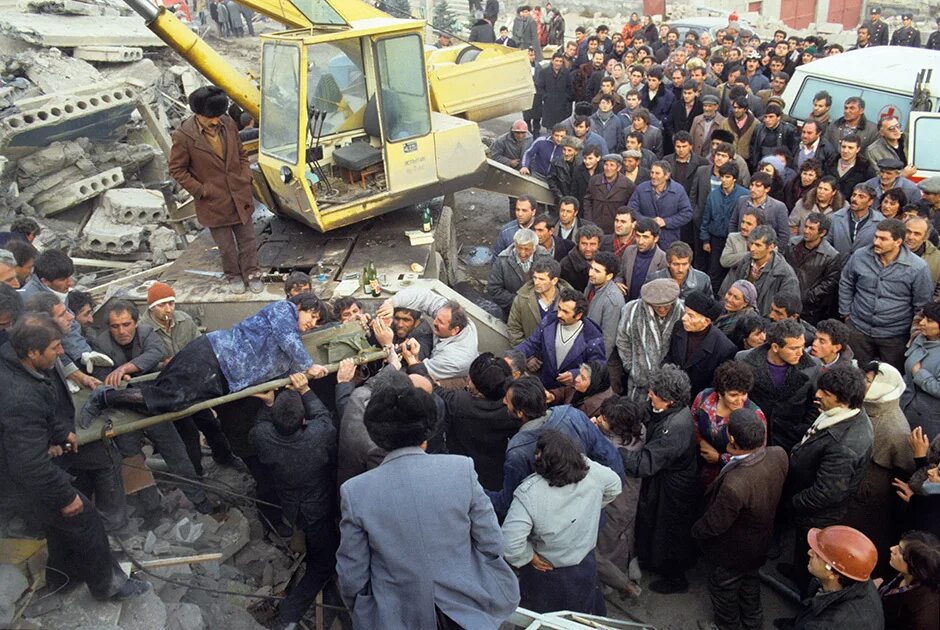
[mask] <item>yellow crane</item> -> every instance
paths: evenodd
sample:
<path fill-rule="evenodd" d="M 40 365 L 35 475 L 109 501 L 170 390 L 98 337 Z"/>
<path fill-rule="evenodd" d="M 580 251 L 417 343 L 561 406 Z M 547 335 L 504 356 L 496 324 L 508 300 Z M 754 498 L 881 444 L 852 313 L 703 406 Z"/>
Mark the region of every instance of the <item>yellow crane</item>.
<path fill-rule="evenodd" d="M 220 87 L 259 123 L 259 147 L 253 170 L 256 196 L 274 211 L 324 232 L 475 185 L 512 194 L 531 193 L 544 204 L 553 201 L 546 185 L 486 159 L 477 122 L 529 109 L 535 91 L 527 53 L 493 44 L 471 44 L 432 50 L 424 44 L 424 20 L 395 18 L 359 0 L 243 0 L 239 3 L 288 26 L 290 30 L 261 36 L 261 80 L 258 88 L 170 12 L 145 0 L 125 0 L 146 22 L 149 28 L 216 86 Z"/>

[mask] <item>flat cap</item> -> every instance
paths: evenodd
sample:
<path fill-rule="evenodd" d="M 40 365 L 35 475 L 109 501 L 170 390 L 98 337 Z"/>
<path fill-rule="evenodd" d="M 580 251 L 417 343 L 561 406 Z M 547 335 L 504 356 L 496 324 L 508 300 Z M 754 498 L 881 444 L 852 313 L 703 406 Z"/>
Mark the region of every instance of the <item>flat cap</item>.
<path fill-rule="evenodd" d="M 662 278 L 651 280 L 642 286 L 640 291 L 641 299 L 647 304 L 651 306 L 660 306 L 671 305 L 678 299 L 680 292 L 679 286 L 672 278 Z"/>
<path fill-rule="evenodd" d="M 610 153 L 603 156 L 603 161 L 613 161 L 621 165 L 623 164 L 623 159 L 619 154 L 615 153 Z"/>
<path fill-rule="evenodd" d="M 888 157 L 877 160 L 876 165 L 881 170 L 899 170 L 904 168 L 904 164 L 900 160 L 895 157 Z"/>
<path fill-rule="evenodd" d="M 912 13 L 902 13 L 901 16 L 902 20 L 912 20 L 913 16 Z"/>
<path fill-rule="evenodd" d="M 0 249 L 0 264 L 3 264 L 12 267 L 16 266 L 16 261 L 14 255 L 9 251 L 5 249 Z"/>
<path fill-rule="evenodd" d="M 934 176 L 923 180 L 918 184 L 919 188 L 925 193 L 930 194 L 940 194 L 940 176 Z"/>
<path fill-rule="evenodd" d="M 702 97 L 701 101 L 703 105 L 719 105 L 719 98 L 712 94 L 708 94 Z"/>
<path fill-rule="evenodd" d="M 625 158 L 629 158 L 642 159 L 642 152 L 639 150 L 633 149 L 631 150 L 627 150 L 623 151 L 622 156 Z"/>

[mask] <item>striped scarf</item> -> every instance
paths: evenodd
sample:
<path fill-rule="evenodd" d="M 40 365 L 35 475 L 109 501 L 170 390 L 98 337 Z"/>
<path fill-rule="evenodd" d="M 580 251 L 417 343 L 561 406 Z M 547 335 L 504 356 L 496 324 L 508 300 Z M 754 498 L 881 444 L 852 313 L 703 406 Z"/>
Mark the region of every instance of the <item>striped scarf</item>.
<path fill-rule="evenodd" d="M 677 301 L 665 319 L 660 319 L 649 305 L 639 299 L 628 304 L 623 315 L 620 334 L 626 335 L 631 340 L 631 353 L 629 357 L 622 357 L 628 374 L 628 395 L 634 398 L 643 398 L 648 390 L 650 373 L 661 366 L 667 352 L 673 328 L 681 318 L 683 310 L 681 301 Z"/>

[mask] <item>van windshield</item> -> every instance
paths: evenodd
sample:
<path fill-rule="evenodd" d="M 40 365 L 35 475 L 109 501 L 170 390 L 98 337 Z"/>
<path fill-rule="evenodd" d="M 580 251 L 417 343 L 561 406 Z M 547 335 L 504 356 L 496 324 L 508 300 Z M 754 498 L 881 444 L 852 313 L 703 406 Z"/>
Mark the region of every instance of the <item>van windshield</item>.
<path fill-rule="evenodd" d="M 865 117 L 875 123 L 882 118 L 888 116 L 898 117 L 904 129 L 911 107 L 912 97 L 899 94 L 856 85 L 841 83 L 828 79 L 816 77 L 808 77 L 803 83 L 790 111 L 790 116 L 801 121 L 806 120 L 812 112 L 814 98 L 820 91 L 826 91 L 832 98 L 832 107 L 829 120 L 835 120 L 841 117 L 844 101 L 851 96 L 860 96 L 865 102 Z"/>

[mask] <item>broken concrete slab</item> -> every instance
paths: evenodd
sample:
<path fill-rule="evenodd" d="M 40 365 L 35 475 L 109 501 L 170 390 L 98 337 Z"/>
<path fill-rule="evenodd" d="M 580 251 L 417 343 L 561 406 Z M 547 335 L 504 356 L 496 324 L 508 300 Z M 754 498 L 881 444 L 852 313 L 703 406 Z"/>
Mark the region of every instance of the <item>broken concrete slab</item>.
<path fill-rule="evenodd" d="M 152 230 L 147 240 L 151 251 L 155 254 L 160 253 L 166 255 L 179 249 L 178 242 L 178 238 L 176 232 L 172 229 L 164 226 L 160 226 Z M 202 528 L 202 524 L 194 523 L 194 527 Z"/>
<path fill-rule="evenodd" d="M 16 603 L 29 586 L 28 582 L 25 576 L 18 568 L 11 564 L 0 564 L 0 627 L 6 627 L 11 624 L 16 610 Z"/>
<path fill-rule="evenodd" d="M 179 603 L 167 605 L 167 611 L 166 630 L 204 630 L 206 627 L 202 611 L 197 605 L 190 603 Z"/>
<path fill-rule="evenodd" d="M 20 198 L 25 202 L 29 203 L 35 197 L 54 188 L 67 185 L 84 178 L 93 176 L 100 172 L 88 159 L 81 159 L 72 166 L 68 166 L 60 170 L 50 172 L 40 177 L 28 186 L 20 189 Z"/>
<path fill-rule="evenodd" d="M 122 14 L 117 9 L 104 3 L 84 2 L 77 0 L 21 0 L 16 4 L 21 11 L 29 13 L 38 13 L 62 15 L 107 16 L 117 16 Z"/>
<path fill-rule="evenodd" d="M 102 77 L 97 69 L 86 61 L 64 55 L 56 48 L 21 53 L 16 60 L 21 64 L 28 79 L 42 90 L 46 95 L 83 86 L 101 83 Z"/>
<path fill-rule="evenodd" d="M 222 547 L 221 552 L 223 556 L 222 562 L 226 561 L 245 546 L 250 541 L 250 533 L 249 522 L 237 508 L 232 508 L 228 510 L 228 517 L 216 534 L 221 540 Z"/>
<path fill-rule="evenodd" d="M 122 608 L 121 603 L 108 601 L 99 601 L 95 599 L 85 585 L 80 585 L 62 598 L 60 607 L 40 617 L 43 627 L 52 628 L 78 628 L 84 626 L 97 628 L 118 626 Z"/>
<path fill-rule="evenodd" d="M 102 197 L 100 206 L 95 213 L 104 213 L 117 223 L 139 226 L 144 223 L 157 223 L 168 220 L 163 194 L 159 191 L 141 189 L 121 188 L 107 191 Z"/>
<path fill-rule="evenodd" d="M 152 589 L 143 595 L 127 600 L 123 604 L 118 624 L 125 630 L 151 630 L 155 628 L 164 628 L 167 620 L 167 613 L 166 606 Z"/>
<path fill-rule="evenodd" d="M 139 61 L 143 59 L 143 49 L 139 47 L 115 46 L 83 46 L 76 48 L 73 52 L 74 57 L 82 60 L 109 63 L 127 63 Z"/>
<path fill-rule="evenodd" d="M 119 168 L 113 168 L 96 175 L 82 179 L 68 185 L 47 191 L 33 198 L 30 202 L 36 210 L 46 216 L 56 214 L 103 193 L 109 189 L 124 183 L 123 171 Z"/>
<path fill-rule="evenodd" d="M 64 141 L 84 137 L 94 140 L 115 140 L 131 117 L 139 98 L 138 90 L 120 81 L 113 81 L 34 98 L 17 100 L 18 112 L 0 120 L 0 147 L 11 149 L 26 147 L 44 147 L 56 141 Z"/>
<path fill-rule="evenodd" d="M 139 61 L 123 64 L 99 68 L 99 70 L 108 80 L 123 80 L 132 85 L 139 88 L 143 88 L 156 84 L 161 78 L 163 73 L 151 59 L 145 58 Z"/>
<path fill-rule="evenodd" d="M 27 189 L 39 180 L 50 174 L 72 166 L 77 166 L 80 170 L 91 174 L 96 166 L 86 157 L 85 149 L 78 142 L 56 142 L 47 147 L 29 155 L 17 162 L 17 182 L 22 189 Z"/>
<path fill-rule="evenodd" d="M 79 46 L 102 45 L 138 46 L 146 48 L 164 47 L 165 43 L 149 30 L 139 17 L 97 16 L 75 16 L 68 19 L 53 15 L 27 14 L 7 10 L 0 12 L 0 33 L 10 37 L 16 37 L 36 46 L 73 48 Z"/>

